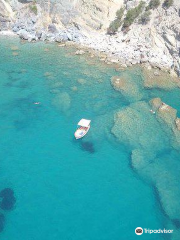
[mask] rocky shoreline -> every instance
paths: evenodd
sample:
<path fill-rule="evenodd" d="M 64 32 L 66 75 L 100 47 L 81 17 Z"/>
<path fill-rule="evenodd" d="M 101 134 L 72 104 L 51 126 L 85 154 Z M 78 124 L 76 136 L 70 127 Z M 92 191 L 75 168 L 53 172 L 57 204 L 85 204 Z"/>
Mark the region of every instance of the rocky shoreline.
<path fill-rule="evenodd" d="M 138 65 L 147 70 L 146 73 L 148 72 L 148 76 L 151 72 L 151 77 L 161 75 L 161 72 L 167 73 L 166 77 L 170 74 L 171 78 L 178 78 L 177 72 L 173 70 L 169 64 L 169 66 L 162 63 L 152 63 L 150 59 L 143 60 L 141 59 L 135 59 L 135 56 L 139 54 L 135 50 L 135 55 L 129 59 L 127 52 L 117 53 L 112 50 L 114 49 L 110 49 L 106 46 L 111 45 L 111 38 L 107 36 L 108 40 L 103 38 L 99 40 L 99 45 L 94 42 L 90 40 L 94 38 L 87 37 L 79 32 L 78 33 L 72 30 L 72 29 L 68 31 L 64 30 L 57 34 L 44 33 L 46 32 L 40 33 L 32 34 L 23 29 L 16 32 L 10 30 L 6 31 L 0 31 L 0 36 L 18 37 L 22 40 L 30 42 L 35 42 L 39 41 L 57 43 L 59 47 L 63 47 L 72 46 L 78 50 L 74 53 L 77 55 L 82 55 L 87 54 L 91 57 L 98 57 L 100 61 L 104 62 L 109 65 L 113 65 L 116 69 L 123 70 L 129 67 L 139 66 Z M 96 37 L 96 43 L 98 42 L 98 38 Z"/>
<path fill-rule="evenodd" d="M 84 1 L 79 3 L 76 1 L 58 1 L 54 3 L 50 1 L 25 1 L 21 2 L 16 0 L 6 3 L 0 0 L 0 35 L 2 35 L 4 30 L 11 34 L 10 31 L 17 35 L 22 39 L 30 42 L 37 41 L 43 41 L 56 42 L 62 44 L 75 44 L 78 48 L 91 50 L 100 55 L 101 60 L 111 64 L 115 63 L 120 65 L 124 68 L 140 64 L 149 67 L 158 68 L 161 70 L 169 71 L 173 76 L 176 75 L 180 76 L 180 62 L 179 58 L 180 34 L 180 20 L 179 11 L 180 3 L 176 0 L 174 0 L 174 5 L 167 9 L 163 9 L 163 0 L 161 0 L 161 4 L 158 8 L 151 11 L 151 19 L 147 25 L 139 24 L 137 18 L 126 32 L 120 27 L 115 35 L 108 35 L 106 30 L 115 17 L 118 9 L 123 8 L 125 13 L 139 4 L 140 0 L 134 0 L 120 1 L 104 2 L 104 8 L 100 0 L 96 1 L 92 0 L 88 2 Z M 78 53 L 83 55 L 83 50 Z M 146 6 L 150 1 L 147 0 Z"/>

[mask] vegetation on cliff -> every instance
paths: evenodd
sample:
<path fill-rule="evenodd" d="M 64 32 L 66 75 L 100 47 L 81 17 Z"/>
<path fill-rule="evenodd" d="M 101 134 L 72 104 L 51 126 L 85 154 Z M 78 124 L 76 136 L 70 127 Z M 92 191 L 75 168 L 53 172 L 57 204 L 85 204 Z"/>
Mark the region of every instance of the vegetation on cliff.
<path fill-rule="evenodd" d="M 172 0 L 165 0 L 163 4 L 163 7 L 168 8 L 173 5 L 174 1 Z"/>
<path fill-rule="evenodd" d="M 30 10 L 36 15 L 37 15 L 38 11 L 36 4 L 36 1 L 34 0 L 32 4 L 32 5 L 29 6 Z"/>
<path fill-rule="evenodd" d="M 147 11 L 143 13 L 140 17 L 138 22 L 139 24 L 143 24 L 143 25 L 147 24 L 150 20 L 151 11 Z"/>
<path fill-rule="evenodd" d="M 115 34 L 119 28 L 122 24 L 122 21 L 121 20 L 123 16 L 124 12 L 124 8 L 119 9 L 116 13 L 116 19 L 112 22 L 111 23 L 107 31 L 108 34 Z"/>
<path fill-rule="evenodd" d="M 122 24 L 123 22 L 123 28 L 128 28 L 140 14 L 141 14 L 145 4 L 145 2 L 141 1 L 138 6 L 127 11 L 127 13 L 124 19 L 124 23 L 122 20 L 124 12 L 124 8 L 122 8 L 116 12 L 116 19 L 112 22 L 111 23 L 107 31 L 108 34 L 115 34 L 118 30 L 119 28 Z M 146 13 L 146 19 L 142 21 L 144 22 L 147 21 L 147 15 Z"/>
<path fill-rule="evenodd" d="M 146 9 L 147 11 L 151 9 L 156 9 L 160 4 L 160 0 L 151 0 L 149 3 L 149 4 Z"/>
<path fill-rule="evenodd" d="M 145 2 L 141 1 L 137 7 L 133 8 L 128 11 L 124 20 L 123 28 L 128 28 L 140 14 L 141 14 L 145 4 Z"/>

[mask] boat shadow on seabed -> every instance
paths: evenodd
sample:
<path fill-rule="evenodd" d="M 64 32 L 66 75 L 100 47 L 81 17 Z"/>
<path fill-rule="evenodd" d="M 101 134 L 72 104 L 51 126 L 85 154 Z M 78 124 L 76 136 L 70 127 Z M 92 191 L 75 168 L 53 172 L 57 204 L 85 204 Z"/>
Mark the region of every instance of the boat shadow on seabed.
<path fill-rule="evenodd" d="M 88 152 L 92 154 L 95 153 L 95 149 L 94 145 L 91 141 L 83 139 L 75 140 L 77 139 L 73 138 L 73 143 L 79 145 L 80 149 L 84 151 Z"/>

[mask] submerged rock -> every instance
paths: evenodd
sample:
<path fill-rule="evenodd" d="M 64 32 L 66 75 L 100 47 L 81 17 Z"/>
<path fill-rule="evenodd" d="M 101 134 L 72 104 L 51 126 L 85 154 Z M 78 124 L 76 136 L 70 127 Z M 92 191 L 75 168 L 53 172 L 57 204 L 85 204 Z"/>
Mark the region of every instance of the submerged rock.
<path fill-rule="evenodd" d="M 179 177 L 180 167 L 178 154 L 176 151 L 172 152 L 169 152 L 169 147 L 172 146 L 175 148 L 179 149 L 180 145 L 180 132 L 177 128 L 176 123 L 178 120 L 176 115 L 178 111 L 163 103 L 160 98 L 155 98 L 150 101 L 150 105 L 156 110 L 156 115 L 150 114 L 148 104 L 144 102 L 140 102 L 134 103 L 127 107 L 119 111 L 115 114 L 114 123 L 112 130 L 112 132 L 120 142 L 129 145 L 132 151 L 131 160 L 133 169 L 137 171 L 139 175 L 152 183 L 156 189 L 163 209 L 170 219 L 176 219 L 176 225 L 178 225 L 180 218 L 180 191 L 179 187 L 180 183 Z M 168 151 L 169 153 L 165 155 Z"/>
<path fill-rule="evenodd" d="M 154 111 L 156 111 L 162 106 L 162 102 L 160 98 L 155 98 L 151 100 L 150 99 L 150 104 L 152 107 Z"/>
<path fill-rule="evenodd" d="M 176 124 L 177 129 L 180 131 L 180 118 L 176 118 L 175 122 Z"/>
<path fill-rule="evenodd" d="M 13 195 L 12 197 L 4 198 L 3 199 L 0 205 L 1 209 L 6 210 L 12 210 L 16 201 L 15 197 Z"/>
<path fill-rule="evenodd" d="M 11 46 L 11 50 L 14 51 L 15 51 L 19 50 L 18 46 Z"/>
<path fill-rule="evenodd" d="M 163 101 L 159 98 L 155 98 L 151 100 L 149 101 L 151 102 L 149 102 L 152 107 L 157 111 L 157 117 L 158 117 L 164 121 L 164 122 L 170 126 L 175 124 L 176 122 L 177 129 L 180 122 L 179 118 L 177 118 L 177 110 L 166 104 L 162 102 Z"/>
<path fill-rule="evenodd" d="M 54 88 L 61 88 L 63 86 L 63 82 L 55 82 L 57 83 L 53 83 L 52 86 Z"/>
<path fill-rule="evenodd" d="M 163 209 L 177 228 L 179 228 L 180 218 L 180 191 L 179 187 L 180 183 L 179 174 L 180 170 L 179 155 L 176 151 L 172 151 L 172 147 L 179 150 L 180 144 L 180 132 L 177 127 L 176 122 L 180 122 L 179 121 L 176 115 L 177 111 L 169 106 L 162 102 L 160 98 L 155 98 L 150 101 L 150 105 L 156 110 L 156 115 L 151 115 L 148 119 L 144 112 L 144 118 L 140 118 L 145 109 L 144 105 L 138 103 L 132 104 L 128 107 L 118 112 L 115 118 L 115 124 L 112 131 L 118 139 L 118 140 L 131 146 L 132 151 L 131 158 L 132 168 L 137 171 L 140 176 L 151 182 L 154 186 Z M 137 111 L 137 104 L 139 108 Z M 170 150 L 170 145 L 171 147 L 171 153 Z"/>
<path fill-rule="evenodd" d="M 115 76 L 111 78 L 111 83 L 114 89 L 121 92 L 121 94 L 129 100 L 132 101 L 137 101 L 142 99 L 143 97 L 143 92 L 139 83 L 134 79 L 132 80 L 128 75 L 124 74 L 121 76 Z"/>
<path fill-rule="evenodd" d="M 1 198 L 5 198 L 12 197 L 14 195 L 14 191 L 10 188 L 6 188 L 4 189 L 0 192 L 0 196 Z"/>
<path fill-rule="evenodd" d="M 124 144 L 130 145 L 133 148 L 144 149 L 144 151 L 161 151 L 164 147 L 164 143 L 161 141 L 166 137 L 162 131 L 161 126 L 158 122 L 154 117 L 149 111 L 150 109 L 149 105 L 146 102 L 142 101 L 141 102 L 133 103 L 129 106 L 119 111 L 115 114 L 114 121 L 114 125 L 112 129 L 112 133 L 118 138 L 118 140 Z"/>
<path fill-rule="evenodd" d="M 149 70 L 146 68 L 143 69 L 144 79 L 144 87 L 150 89 L 155 88 L 168 90 L 166 89 L 172 89 L 178 87 L 180 87 L 180 81 L 177 77 L 173 77 L 168 73 L 157 70 L 154 72 L 153 70 Z"/>
<path fill-rule="evenodd" d="M 17 52 L 13 52 L 12 55 L 14 56 L 18 56 L 20 54 Z"/>
<path fill-rule="evenodd" d="M 60 93 L 56 94 L 56 95 L 53 100 L 52 102 L 54 106 L 63 111 L 63 112 L 67 111 L 70 107 L 71 103 L 71 99 L 68 93 L 66 92 L 62 92 L 64 93 Z"/>
<path fill-rule="evenodd" d="M 1 212 L 0 214 L 0 232 L 2 232 L 4 228 L 5 220 L 5 218 L 3 214 Z"/>
<path fill-rule="evenodd" d="M 77 82 L 82 85 L 85 84 L 86 84 L 86 80 L 84 79 L 78 79 Z"/>
<path fill-rule="evenodd" d="M 25 69 L 21 69 L 20 72 L 22 73 L 26 73 L 28 71 Z"/>
<path fill-rule="evenodd" d="M 171 146 L 176 149 L 179 149 L 180 145 L 180 122 L 178 117 L 177 119 L 177 110 L 162 102 L 161 99 L 155 98 L 150 101 L 150 104 L 155 108 L 156 112 L 156 117 L 158 121 L 161 125 L 163 130 L 165 131 L 168 136 L 171 142 Z"/>
<path fill-rule="evenodd" d="M 50 93 L 57 94 L 61 92 L 59 89 L 54 89 L 50 90 Z"/>
<path fill-rule="evenodd" d="M 139 149 L 136 149 L 132 151 L 131 158 L 132 167 L 136 170 L 142 171 L 140 170 L 143 169 L 149 165 L 149 162 L 153 162 L 152 161 L 156 156 L 155 152 L 153 152 L 149 151 L 149 152 Z"/>
<path fill-rule="evenodd" d="M 45 72 L 44 75 L 45 77 L 49 77 L 55 75 L 51 72 Z"/>
<path fill-rule="evenodd" d="M 175 121 L 177 116 L 177 110 L 164 103 L 162 103 L 162 104 L 159 108 L 157 113 L 159 118 L 160 119 L 170 127 L 172 127 L 172 125 L 175 125 Z"/>
<path fill-rule="evenodd" d="M 14 126 L 17 131 L 22 131 L 29 126 L 29 121 L 28 121 L 25 119 L 20 120 L 18 119 L 19 120 L 14 120 L 13 123 Z"/>
<path fill-rule="evenodd" d="M 172 221 L 176 228 L 180 229 L 180 220 L 178 219 L 172 219 Z"/>
<path fill-rule="evenodd" d="M 74 53 L 77 55 L 82 55 L 86 53 L 82 50 L 78 50 Z"/>
<path fill-rule="evenodd" d="M 13 190 L 9 188 L 7 188 L 3 189 L 0 193 L 0 198 L 2 198 L 2 200 L 0 204 L 1 209 L 6 210 L 12 210 L 16 201 L 15 197 L 14 196 L 14 192 Z"/>
<path fill-rule="evenodd" d="M 73 91 L 77 91 L 79 89 L 75 86 L 72 86 L 71 89 Z"/>
<path fill-rule="evenodd" d="M 170 153 L 159 158 L 155 154 L 153 155 L 149 152 L 145 152 L 140 149 L 132 151 L 132 164 L 133 168 L 137 171 L 139 175 L 144 177 L 147 180 L 151 182 L 155 186 L 157 194 L 163 209 L 168 216 L 172 219 L 176 219 L 177 224 L 180 220 L 180 191 L 179 187 L 180 181 L 179 176 L 180 166 L 177 158 L 178 155 Z M 168 152 L 164 148 L 164 152 Z"/>

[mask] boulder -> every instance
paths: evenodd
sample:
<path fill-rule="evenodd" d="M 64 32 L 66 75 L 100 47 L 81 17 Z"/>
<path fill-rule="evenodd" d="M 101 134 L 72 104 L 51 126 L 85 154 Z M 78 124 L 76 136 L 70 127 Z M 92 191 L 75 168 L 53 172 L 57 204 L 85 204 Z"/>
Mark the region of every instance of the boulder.
<path fill-rule="evenodd" d="M 41 31 L 37 31 L 36 34 L 37 39 L 41 39 L 42 33 Z"/>
<path fill-rule="evenodd" d="M 30 34 L 24 29 L 22 29 L 17 32 L 17 33 L 20 37 L 20 38 L 24 40 L 28 40 L 30 36 Z"/>
<path fill-rule="evenodd" d="M 15 26 L 12 28 L 13 32 L 18 32 L 19 30 L 19 28 Z"/>
<path fill-rule="evenodd" d="M 154 111 L 156 111 L 161 107 L 163 103 L 160 98 L 155 98 L 151 100 L 150 99 L 150 104 L 152 107 Z"/>
<path fill-rule="evenodd" d="M 74 53 L 77 55 L 82 55 L 86 53 L 82 50 L 78 50 Z"/>
<path fill-rule="evenodd" d="M 52 33 L 58 32 L 57 31 L 57 29 L 55 25 L 54 24 L 50 24 L 48 27 L 48 31 Z"/>
<path fill-rule="evenodd" d="M 67 37 L 69 41 L 73 41 L 73 37 L 71 33 L 69 32 L 67 32 Z"/>
<path fill-rule="evenodd" d="M 40 39 L 41 41 L 45 41 L 47 39 L 47 35 L 44 31 L 43 33 L 42 31 Z"/>
<path fill-rule="evenodd" d="M 61 42 L 59 43 L 64 42 L 68 41 L 68 37 L 66 32 L 64 31 L 63 31 L 59 33 L 55 36 L 55 41 L 57 42 Z"/>

